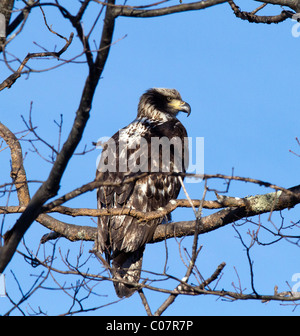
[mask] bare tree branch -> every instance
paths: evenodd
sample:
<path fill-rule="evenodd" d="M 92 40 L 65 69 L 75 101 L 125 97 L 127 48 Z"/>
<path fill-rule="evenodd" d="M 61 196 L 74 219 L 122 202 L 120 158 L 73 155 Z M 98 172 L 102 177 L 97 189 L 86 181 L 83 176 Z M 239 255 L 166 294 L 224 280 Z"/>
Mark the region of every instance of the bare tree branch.
<path fill-rule="evenodd" d="M 231 0 L 228 1 L 236 17 L 241 18 L 239 19 L 245 20 L 251 23 L 265 23 L 263 24 L 279 23 L 285 21 L 286 19 L 291 17 L 291 13 L 287 11 L 282 11 L 281 14 L 277 15 L 269 16 L 261 16 L 254 14 L 258 11 L 250 12 L 241 11 L 239 7 Z"/>
<path fill-rule="evenodd" d="M 7 29 L 10 19 L 12 13 L 12 9 L 14 4 L 14 0 L 2 0 L 0 3 L 0 14 L 3 14 L 5 18 L 6 24 L 6 36 L 8 35 L 7 30 Z M 0 52 L 1 52 L 6 41 L 6 37 L 0 37 Z"/>
<path fill-rule="evenodd" d="M 32 0 L 28 0 L 30 1 L 27 1 L 26 5 L 21 11 L 17 17 L 11 22 L 7 28 L 7 36 L 8 36 L 21 24 L 26 20 L 31 10 L 39 1 Z"/>
<path fill-rule="evenodd" d="M 289 7 L 297 12 L 300 12 L 300 1 L 298 0 L 254 0 L 257 1 L 266 3 L 271 4 L 282 6 L 286 6 Z"/>
<path fill-rule="evenodd" d="M 115 16 L 138 17 L 143 18 L 150 17 L 154 17 L 172 14 L 181 12 L 204 9 L 210 7 L 227 2 L 227 0 L 205 0 L 207 1 L 201 0 L 203 1 L 199 1 L 192 3 L 182 4 L 168 7 L 146 10 L 148 9 L 140 9 L 130 8 L 127 6 L 115 6 L 113 11 Z"/>
<path fill-rule="evenodd" d="M 12 229 L 6 233 L 4 244 L 0 249 L 0 273 L 3 271 L 11 259 L 22 237 L 33 221 L 37 218 L 41 211 L 41 207 L 47 200 L 56 195 L 59 189 L 59 183 L 68 163 L 81 139 L 84 129 L 89 118 L 92 101 L 100 77 L 107 59 L 112 39 L 115 18 L 109 5 L 106 10 L 99 51 L 93 65 L 89 64 L 89 73 L 85 83 L 79 107 L 76 113 L 76 117 L 70 133 L 55 161 L 47 179 L 31 199 L 25 211 L 20 217 Z M 114 4 L 114 0 L 109 0 L 109 3 Z M 78 22 L 77 27 L 81 24 Z"/>
<path fill-rule="evenodd" d="M 20 206 L 26 206 L 30 199 L 25 170 L 23 164 L 23 158 L 22 151 L 19 140 L 17 138 L 7 127 L 0 122 L 0 136 L 7 144 L 10 148 L 11 152 L 11 160 L 12 164 L 11 171 L 11 177 L 13 180 L 13 182 L 16 186 L 18 193 L 18 197 Z"/>
<path fill-rule="evenodd" d="M 73 39 L 73 33 L 71 33 L 70 36 L 65 45 L 60 51 L 56 52 L 48 52 L 32 53 L 28 53 L 26 57 L 24 59 L 16 72 L 15 72 L 6 79 L 0 84 L 0 91 L 1 91 L 5 88 L 10 88 L 16 81 L 21 75 L 23 69 L 29 60 L 34 58 L 47 57 L 54 57 L 58 59 L 59 59 L 60 55 L 66 51 L 71 43 Z"/>
<path fill-rule="evenodd" d="M 201 218 L 197 226 L 198 234 L 203 234 L 239 220 L 245 217 L 249 217 L 273 211 L 279 211 L 283 209 L 290 208 L 300 203 L 300 186 L 289 188 L 295 192 L 295 196 L 288 195 L 285 193 L 276 192 L 272 193 L 247 197 L 244 199 L 238 199 L 238 207 L 234 207 L 226 208 L 213 214 Z M 158 225 L 151 242 L 154 243 L 170 238 L 188 236 L 195 234 L 195 221 L 185 221 L 181 222 L 173 222 L 166 224 Z M 79 226 L 68 224 L 54 225 L 46 225 L 49 229 L 57 232 L 66 238 L 72 240 L 94 240 L 96 233 L 96 228 L 85 226 Z M 115 215 L 126 214 L 131 216 L 134 212 L 130 209 L 116 210 L 112 209 L 104 213 L 111 216 L 113 211 Z M 147 219 L 151 216 L 156 218 L 162 215 L 159 211 L 146 214 L 138 213 L 142 221 L 143 216 Z M 98 210 L 90 209 L 90 215 L 99 215 Z M 179 200 L 178 204 L 182 203 L 184 206 L 188 206 L 188 201 Z M 195 205 L 199 205 L 199 201 L 193 201 Z M 70 234 L 69 236 L 65 234 Z"/>
<path fill-rule="evenodd" d="M 245 207 L 227 208 L 202 218 L 199 223 L 198 233 L 200 234 L 215 230 L 226 225 L 234 222 L 246 217 L 249 217 L 269 212 L 270 211 L 278 211 L 283 209 L 292 207 L 300 203 L 300 186 L 297 186 L 289 189 L 297 195 L 289 197 L 284 193 L 279 195 L 275 193 L 272 193 L 264 195 L 258 195 L 247 198 L 246 205 Z M 195 221 L 181 221 L 183 222 L 169 223 L 166 225 L 159 225 L 154 234 L 152 242 L 155 242 L 174 237 L 181 237 L 195 234 L 194 233 L 194 229 Z M 248 204 L 248 199 L 250 200 Z"/>
<path fill-rule="evenodd" d="M 41 213 L 44 212 L 57 212 L 71 216 L 108 216 L 124 214 L 132 216 L 144 221 L 162 217 L 173 211 L 178 207 L 202 207 L 210 209 L 216 209 L 224 207 L 230 207 L 208 216 L 201 219 L 197 226 L 199 234 L 213 230 L 247 216 L 252 216 L 267 212 L 280 210 L 293 207 L 300 202 L 300 185 L 289 189 L 282 188 L 263 181 L 252 179 L 233 176 L 228 176 L 219 174 L 213 175 L 206 174 L 204 179 L 217 178 L 225 178 L 229 180 L 246 181 L 274 188 L 276 192 L 242 198 L 225 197 L 218 195 L 218 201 L 192 200 L 173 200 L 165 207 L 157 211 L 145 213 L 128 208 L 120 209 L 77 209 L 61 206 L 59 205 L 88 191 L 90 191 L 100 186 L 96 181 L 87 184 L 79 188 L 40 208 L 40 214 L 36 220 L 51 230 L 55 231 L 56 235 L 52 234 L 46 238 L 43 238 L 43 242 L 51 238 L 57 238 L 57 236 L 62 236 L 72 241 L 77 240 L 94 240 L 96 236 L 95 228 L 87 226 L 78 226 L 62 222 Z M 21 148 L 17 139 L 5 126 L 1 124 L 0 133 L 3 138 L 11 147 L 12 167 L 12 176 L 16 170 L 18 174 L 14 181 L 17 188 L 20 205 L 15 207 L 0 207 L 0 213 L 23 213 L 26 209 L 29 199 L 28 187 L 26 181 L 26 175 L 22 163 L 23 158 Z M 171 223 L 164 225 L 159 225 L 153 238 L 153 243 L 167 238 L 178 237 L 195 234 L 195 221 L 187 221 L 189 222 Z M 127 180 L 121 183 L 127 183 L 131 182 L 133 178 Z"/>
<path fill-rule="evenodd" d="M 237 17 L 248 22 L 263 23 L 277 23 L 285 20 L 293 15 L 292 11 L 282 11 L 279 15 L 261 16 L 257 13 L 268 4 L 286 6 L 300 13 L 300 0 L 256 0 L 264 3 L 251 12 L 242 11 L 232 0 L 208 0 L 184 3 L 180 0 L 177 6 L 165 6 L 166 0 L 140 6 L 116 5 L 114 0 L 103 1 L 97 0 L 84 0 L 80 2 L 78 12 L 73 14 L 56 1 L 42 3 L 38 0 L 22 1 L 26 4 L 23 9 L 15 11 L 15 19 L 11 22 L 11 16 L 14 0 L 3 0 L 0 5 L 0 13 L 5 13 L 7 38 L 0 38 L 0 46 L 6 66 L 15 72 L 0 84 L 0 90 L 11 87 L 22 74 L 37 71 L 27 66 L 30 60 L 41 57 L 56 57 L 64 64 L 83 56 L 84 60 L 79 62 L 87 64 L 88 72 L 74 121 L 67 139 L 61 149 L 61 123 L 59 127 L 59 146 L 52 146 L 38 135 L 30 120 L 26 127 L 35 140 L 49 147 L 53 154 L 51 162 L 53 166 L 47 178 L 31 199 L 29 192 L 30 181 L 27 181 L 22 150 L 19 140 L 7 127 L 0 123 L 0 135 L 11 151 L 11 182 L 0 185 L 1 195 L 8 194 L 6 206 L 0 206 L 0 214 L 22 214 L 15 225 L 0 238 L 4 240 L 4 245 L 0 244 L 0 274 L 6 268 L 24 234 L 34 220 L 52 231 L 42 237 L 41 243 L 62 237 L 72 241 L 95 241 L 97 236 L 97 228 L 92 226 L 74 225 L 68 218 L 78 216 L 87 216 L 91 217 L 124 215 L 134 217 L 143 222 L 167 216 L 176 209 L 184 207 L 193 209 L 194 220 L 157 225 L 151 244 L 170 238 L 195 236 L 190 250 L 181 246 L 182 239 L 175 239 L 179 246 L 181 260 L 185 268 L 181 276 L 167 275 L 168 263 L 168 248 L 166 243 L 166 259 L 162 272 L 142 270 L 143 278 L 142 283 L 133 283 L 103 275 L 110 267 L 103 257 L 93 251 L 86 251 L 88 261 L 94 254 L 102 263 L 95 273 L 85 270 L 80 261 L 82 254 L 81 247 L 74 265 L 70 261 L 68 251 L 66 256 L 59 250 L 63 265 L 61 269 L 55 268 L 53 262 L 58 257 L 54 255 L 55 245 L 62 240 L 44 246 L 44 251 L 53 245 L 53 254 L 40 258 L 24 245 L 27 252 L 18 251 L 30 265 L 45 267 L 48 272 L 43 272 L 37 277 L 29 291 L 23 291 L 21 282 L 13 274 L 21 293 L 21 300 L 8 296 L 12 306 L 8 314 L 17 309 L 25 315 L 26 311 L 20 307 L 46 280 L 49 275 L 58 287 L 71 301 L 70 308 L 62 315 L 70 315 L 100 308 L 119 301 L 112 302 L 93 308 L 84 308 L 83 301 L 91 295 L 94 285 L 104 281 L 118 281 L 129 284 L 136 288 L 148 315 L 160 315 L 171 305 L 179 295 L 214 295 L 229 300 L 246 300 L 285 301 L 298 306 L 300 296 L 290 290 L 279 293 L 276 286 L 272 295 L 261 295 L 254 284 L 254 270 L 250 253 L 250 249 L 256 244 L 272 244 L 284 238 L 300 246 L 300 235 L 284 235 L 286 229 L 299 228 L 299 222 L 292 222 L 287 225 L 273 223 L 272 212 L 291 208 L 300 203 L 300 185 L 287 189 L 268 182 L 250 178 L 218 174 L 197 175 L 193 174 L 177 174 L 180 179 L 184 176 L 204 179 L 206 183 L 202 199 L 191 199 L 183 185 L 187 199 L 172 200 L 163 208 L 146 213 L 129 208 L 111 209 L 72 208 L 63 205 L 69 201 L 106 184 L 92 181 L 50 201 L 58 192 L 62 176 L 80 141 L 89 118 L 94 95 L 109 54 L 116 18 L 121 17 L 148 18 L 202 9 L 228 2 Z M 238 274 L 239 284 L 233 286 L 236 292 L 216 289 L 221 278 L 225 263 L 221 263 L 209 277 L 204 277 L 196 265 L 201 249 L 198 245 L 199 235 L 218 229 L 233 222 L 235 228 L 245 223 L 255 226 L 255 230 L 249 229 L 250 245 L 237 230 L 241 242 L 246 251 L 250 268 L 251 293 L 245 293 Z M 7 50 L 8 43 L 22 31 L 28 17 L 33 10 L 41 10 L 45 25 L 52 34 L 66 41 L 65 46 L 58 52 L 52 52 L 36 43 L 42 49 L 42 53 L 29 53 L 22 61 Z M 65 52 L 72 42 L 73 32 L 68 39 L 54 30 L 47 20 L 46 12 L 47 6 L 59 11 L 63 18 L 71 24 L 81 44 L 80 54 L 67 60 L 62 60 L 60 56 Z M 273 192 L 240 198 L 221 195 L 228 192 L 231 181 L 252 183 L 273 189 Z M 152 309 L 143 289 L 169 294 L 167 298 L 157 309 Z M 208 187 L 207 182 L 212 179 L 220 179 L 227 187 L 226 191 L 215 190 L 216 198 L 212 200 L 206 200 L 206 193 L 214 191 Z M 101 5 L 93 20 L 86 26 L 83 21 L 88 8 L 91 3 Z M 68 286 L 59 282 L 54 273 L 77 276 L 77 282 Z M 91 36 L 95 37 L 102 12 L 105 16 L 101 37 L 94 41 L 95 48 L 91 48 Z M 122 181 L 108 184 L 117 186 L 137 180 L 150 173 L 145 173 Z M 262 237 L 258 233 L 263 230 L 272 234 L 272 242 L 261 242 Z M 250 218 L 265 213 L 269 214 L 268 224 L 262 224 L 259 220 Z M 18 204 L 8 206 L 10 193 L 17 191 Z M 176 282 L 169 290 L 166 286 L 158 286 L 156 281 L 171 280 Z M 49 215 L 57 213 L 69 216 L 65 222 L 56 219 Z M 216 210 L 214 213 L 202 217 L 202 209 Z M 34 314 L 46 314 L 40 308 L 32 310 Z M 17 60 L 16 72 L 10 65 Z M 79 294 L 81 290 L 87 291 L 83 298 Z M 213 290 L 208 285 L 216 280 Z M 0 151 L 5 149 L 0 141 Z M 244 223 L 234 223 L 242 219 Z M 84 30 L 88 26 L 89 32 Z M 4 226 L 4 219 L 0 231 Z"/>

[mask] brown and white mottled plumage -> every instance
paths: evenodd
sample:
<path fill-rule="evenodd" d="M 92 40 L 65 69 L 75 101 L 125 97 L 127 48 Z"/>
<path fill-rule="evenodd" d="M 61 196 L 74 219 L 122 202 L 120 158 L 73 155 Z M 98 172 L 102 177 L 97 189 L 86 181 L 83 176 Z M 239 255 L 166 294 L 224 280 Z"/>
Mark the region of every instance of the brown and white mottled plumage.
<path fill-rule="evenodd" d="M 98 189 L 97 196 L 99 209 L 106 208 L 130 208 L 145 212 L 154 211 L 167 205 L 170 200 L 177 198 L 181 187 L 178 177 L 159 173 L 167 171 L 160 151 L 158 155 L 151 155 L 151 138 L 161 139 L 165 137 L 170 140 L 176 138 L 181 140 L 180 153 L 171 147 L 170 153 L 169 172 L 185 172 L 185 165 L 188 150 L 187 143 L 183 140 L 188 136 L 185 128 L 176 117 L 179 111 L 190 113 L 190 105 L 182 101 L 179 91 L 172 89 L 152 88 L 145 92 L 140 99 L 137 117 L 132 123 L 117 132 L 104 146 L 96 176 L 97 181 L 121 183 L 117 186 L 103 186 Z M 162 223 L 163 218 L 142 222 L 137 219 L 127 215 L 119 215 L 117 216 L 104 216 L 98 218 L 98 233 L 96 249 L 105 255 L 108 262 L 112 261 L 111 272 L 113 277 L 122 281 L 113 281 L 118 297 L 129 296 L 135 291 L 135 287 L 121 282 L 124 280 L 133 284 L 139 282 L 145 244 L 151 240 L 158 224 Z M 129 177 L 134 177 L 141 174 L 141 161 L 145 163 L 150 175 L 127 183 L 122 183 Z M 115 169 L 107 169 L 109 159 L 115 164 Z M 124 171 L 124 161 L 126 166 L 131 168 Z M 176 162 L 176 157 L 180 157 L 180 163 Z M 109 146 L 110 142 L 116 146 Z M 141 143 L 146 144 L 145 148 Z"/>

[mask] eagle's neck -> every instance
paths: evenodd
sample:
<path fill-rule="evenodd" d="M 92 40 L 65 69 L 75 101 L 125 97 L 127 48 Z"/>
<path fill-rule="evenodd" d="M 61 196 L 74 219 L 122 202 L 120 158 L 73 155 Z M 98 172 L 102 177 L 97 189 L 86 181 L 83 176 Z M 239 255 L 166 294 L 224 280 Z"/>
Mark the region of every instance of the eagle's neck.
<path fill-rule="evenodd" d="M 173 117 L 168 114 L 162 112 L 155 108 L 153 105 L 149 104 L 146 104 L 142 107 L 140 106 L 139 105 L 137 118 L 140 119 L 145 118 L 149 120 L 151 122 L 159 123 L 163 123 L 169 121 L 173 119 Z"/>

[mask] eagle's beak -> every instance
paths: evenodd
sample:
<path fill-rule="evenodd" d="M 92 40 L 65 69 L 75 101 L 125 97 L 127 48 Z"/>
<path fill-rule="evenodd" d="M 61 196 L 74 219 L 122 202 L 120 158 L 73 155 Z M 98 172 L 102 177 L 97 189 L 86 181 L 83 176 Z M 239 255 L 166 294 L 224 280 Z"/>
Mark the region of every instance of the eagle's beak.
<path fill-rule="evenodd" d="M 189 116 L 191 112 L 191 108 L 189 104 L 181 100 L 177 99 L 172 99 L 168 104 L 169 106 L 179 112 L 180 111 L 187 113 L 188 115 Z"/>
<path fill-rule="evenodd" d="M 180 107 L 180 111 L 187 113 L 187 116 L 189 116 L 191 112 L 191 108 L 189 104 L 185 102 L 182 102 L 182 103 Z"/>

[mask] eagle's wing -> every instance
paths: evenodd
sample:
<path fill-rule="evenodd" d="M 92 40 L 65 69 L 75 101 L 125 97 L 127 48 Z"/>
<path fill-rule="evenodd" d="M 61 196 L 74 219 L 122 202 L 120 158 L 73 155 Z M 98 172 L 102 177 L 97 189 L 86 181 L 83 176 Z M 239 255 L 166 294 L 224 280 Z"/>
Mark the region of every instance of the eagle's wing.
<path fill-rule="evenodd" d="M 161 152 L 158 156 L 151 156 L 151 138 L 155 137 L 160 138 L 171 134 L 182 139 L 186 136 L 186 131 L 178 120 L 165 124 L 163 126 L 140 122 L 131 124 L 116 134 L 112 138 L 116 145 L 113 153 L 109 153 L 109 146 L 104 147 L 100 162 L 101 166 L 108 155 L 114 155 L 116 163 L 116 171 L 98 171 L 96 179 L 107 184 L 112 182 L 120 185 L 114 186 L 103 186 L 98 189 L 98 208 L 130 208 L 145 212 L 155 211 L 164 206 L 172 199 L 176 199 L 179 193 L 181 185 L 178 177 L 159 173 L 165 170 Z M 150 241 L 157 226 L 162 222 L 163 218 L 156 219 L 145 222 L 141 222 L 137 219 L 127 215 L 119 215 L 117 216 L 103 216 L 98 218 L 98 249 L 106 254 L 107 259 L 113 258 L 113 265 L 121 270 L 112 275 L 118 276 L 131 282 L 138 282 L 141 269 L 142 256 L 145 244 Z M 121 161 L 125 158 L 128 162 L 132 162 L 134 167 L 140 164 L 144 160 L 147 164 L 148 169 L 154 166 L 159 166 L 159 172 L 138 179 L 140 172 L 120 171 Z M 114 283 L 119 296 L 128 296 L 135 290 L 127 291 L 125 285 Z M 147 141 L 147 150 L 140 148 L 141 138 Z M 170 151 L 170 161 L 174 162 L 174 151 Z M 126 184 L 126 178 L 135 178 L 130 182 Z M 175 165 L 171 163 L 171 170 L 176 171 Z M 182 146 L 182 160 L 186 149 Z M 131 268 L 135 270 L 130 272 L 123 270 Z M 127 143 L 125 147 L 122 142 Z M 147 158 L 142 157 L 147 154 Z"/>

